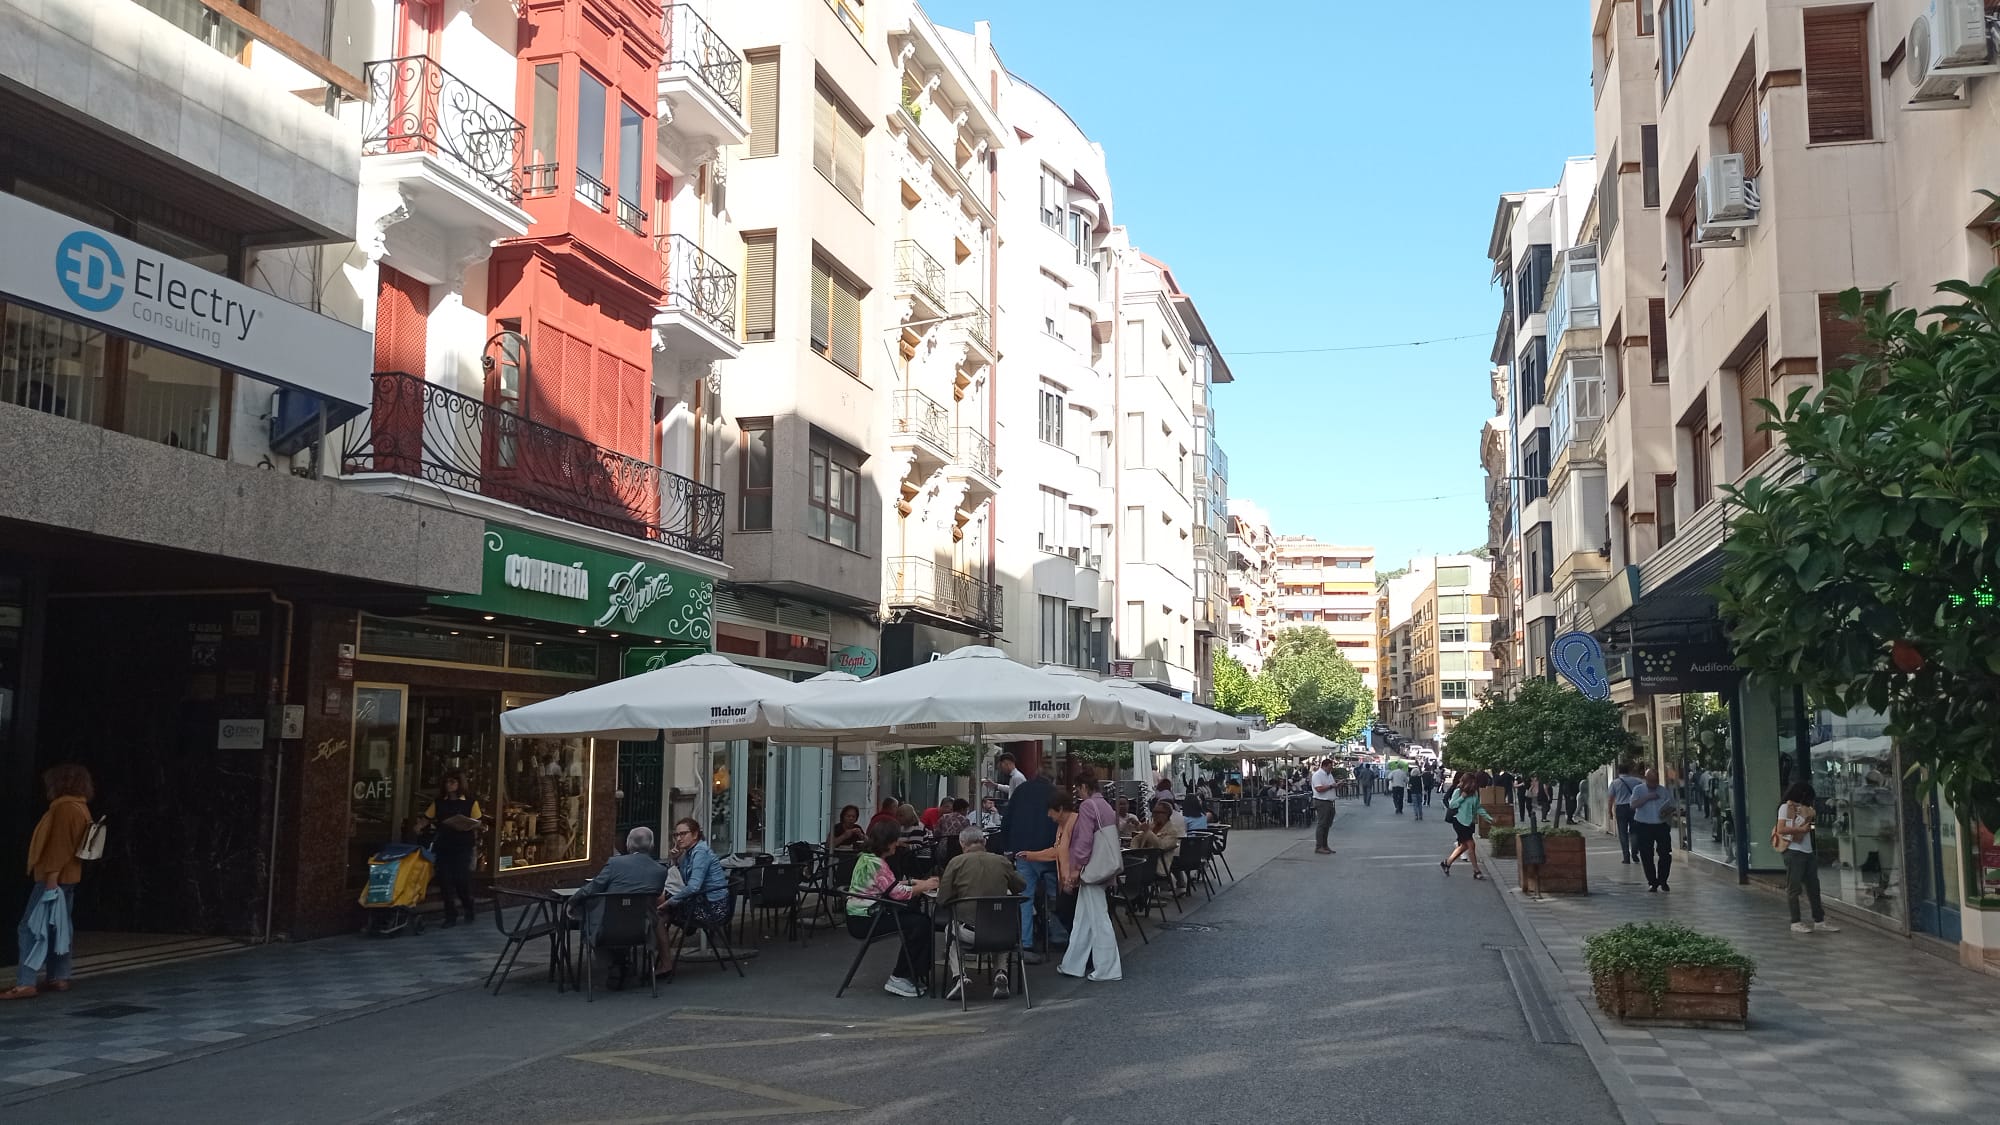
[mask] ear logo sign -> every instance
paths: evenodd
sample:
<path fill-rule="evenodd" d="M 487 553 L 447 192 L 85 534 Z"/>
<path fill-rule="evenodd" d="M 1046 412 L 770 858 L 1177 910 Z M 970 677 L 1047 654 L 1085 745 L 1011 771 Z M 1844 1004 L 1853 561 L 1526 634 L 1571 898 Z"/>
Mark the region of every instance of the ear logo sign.
<path fill-rule="evenodd" d="M 1609 697 L 1609 684 L 1601 648 L 1594 636 L 1581 632 L 1569 632 L 1555 639 L 1550 648 L 1550 658 L 1559 673 L 1576 686 L 1583 695 L 1594 700 L 1603 700 Z"/>

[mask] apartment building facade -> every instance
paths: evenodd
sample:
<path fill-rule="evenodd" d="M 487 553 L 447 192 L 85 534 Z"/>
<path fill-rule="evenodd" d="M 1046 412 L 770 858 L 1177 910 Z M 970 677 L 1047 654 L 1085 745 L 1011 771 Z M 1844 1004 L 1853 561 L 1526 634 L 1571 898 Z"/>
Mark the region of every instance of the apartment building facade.
<path fill-rule="evenodd" d="M 1274 538 L 1268 516 L 1260 506 L 1245 498 L 1231 498 L 1228 505 L 1227 576 L 1229 635 L 1228 653 L 1254 675 L 1261 671 L 1277 628 L 1277 593 Z"/>
<path fill-rule="evenodd" d="M 1397 742 L 1420 739 L 1416 704 L 1420 685 L 1417 678 L 1415 614 L 1419 597 L 1434 586 L 1434 557 L 1413 558 L 1403 573 L 1380 580 L 1377 589 L 1377 648 L 1381 658 L 1377 694 L 1377 727 L 1393 734 Z"/>
<path fill-rule="evenodd" d="M 1330 544 L 1307 535 L 1276 535 L 1272 549 L 1277 587 L 1277 628 L 1320 627 L 1332 635 L 1339 649 L 1362 675 L 1371 697 L 1377 694 L 1379 672 L 1374 548 Z"/>
<path fill-rule="evenodd" d="M 1838 315 L 1838 292 L 1889 289 L 1896 304 L 1922 306 L 1939 280 L 1983 276 L 1995 266 L 1991 202 L 1975 192 L 2000 173 L 1990 143 L 2000 102 L 1990 4 L 1895 0 L 1855 6 L 1782 0 L 1729 6 L 1601 1 L 1592 5 L 1599 151 L 1605 171 L 1598 204 L 1610 411 L 1603 430 L 1612 577 L 1585 605 L 1586 621 L 1613 648 L 1614 690 L 1628 700 L 1628 723 L 1651 735 L 1661 770 L 1688 788 L 1692 817 L 1679 842 L 1695 857 L 1749 878 L 1774 877 L 1779 858 L 1749 825 L 1792 779 L 1811 778 L 1835 827 L 1821 844 L 1822 882 L 1835 906 L 1864 921 L 1952 944 L 1969 965 L 2000 962 L 2000 916 L 1981 908 L 1976 853 L 1986 838 L 1928 792 L 1893 793 L 1902 763 L 1878 716 L 1832 716 L 1797 691 L 1735 674 L 1710 594 L 1727 531 L 1721 487 L 1785 468 L 1756 400 L 1782 401 L 1855 350 L 1855 328 Z"/>
<path fill-rule="evenodd" d="M 1491 636 L 1501 608 L 1488 592 L 1491 579 L 1488 560 L 1469 555 L 1436 556 L 1409 577 L 1422 579 L 1410 600 L 1406 651 L 1402 655 L 1410 685 L 1399 710 L 1407 716 L 1408 738 L 1434 748 L 1442 748 L 1456 724 L 1480 704 L 1492 684 Z"/>
<path fill-rule="evenodd" d="M 421 508 L 340 484 L 338 427 L 372 402 L 370 341 L 357 300 L 340 295 L 345 248 L 356 241 L 364 159 L 357 107 L 369 95 L 361 58 L 327 33 L 329 19 L 359 16 L 347 6 L 308 2 L 232 21 L 199 4 L 97 0 L 62 5 L 0 5 L 0 203 L 10 248 L 0 299 L 0 583 L 0 846 L 17 871 L 38 801 L 37 772 L 59 760 L 82 763 L 98 777 L 97 809 L 122 826 L 77 914 L 78 929 L 258 935 L 327 933 L 328 902 L 352 898 L 347 881 L 354 621 L 361 607 L 410 607 L 480 590 L 483 524 L 476 515 Z M 272 824 L 289 826 L 274 849 Z"/>
<path fill-rule="evenodd" d="M 1006 630 L 1004 649 L 1024 662 L 1109 671 L 1115 622 L 1113 541 L 1115 520 L 1117 371 L 1111 332 L 1116 320 L 1114 278 L 1105 241 L 1113 229 L 1113 198 L 1102 149 L 1056 104 L 1024 78 L 1009 73 L 1002 78 L 1000 104 L 1013 144 L 1000 165 L 1003 315 L 1000 341 L 1019 384 L 999 401 L 998 450 L 1008 469 L 1009 495 L 998 505 L 1000 569 L 1014 627 Z"/>

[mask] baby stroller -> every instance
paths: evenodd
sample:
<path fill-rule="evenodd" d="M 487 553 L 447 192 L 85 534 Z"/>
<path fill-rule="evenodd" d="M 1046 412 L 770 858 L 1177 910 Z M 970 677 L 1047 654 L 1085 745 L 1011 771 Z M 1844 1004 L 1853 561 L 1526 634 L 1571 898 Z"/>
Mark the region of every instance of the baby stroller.
<path fill-rule="evenodd" d="M 415 909 L 426 898 L 434 867 L 433 856 L 429 849 L 407 844 L 386 844 L 370 857 L 368 876 L 358 903 L 370 912 L 367 932 L 376 936 L 392 936 L 405 930 L 420 934 L 424 926 Z"/>

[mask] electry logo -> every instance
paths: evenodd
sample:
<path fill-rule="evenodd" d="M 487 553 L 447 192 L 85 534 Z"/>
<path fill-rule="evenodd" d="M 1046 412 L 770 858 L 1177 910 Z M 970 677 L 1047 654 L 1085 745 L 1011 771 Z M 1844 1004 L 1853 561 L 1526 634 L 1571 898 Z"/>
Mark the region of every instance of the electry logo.
<path fill-rule="evenodd" d="M 66 236 L 58 246 L 55 264 L 58 281 L 65 294 L 80 308 L 89 312 L 104 312 L 118 303 L 125 293 L 125 273 L 122 261 L 110 243 L 100 235 L 87 230 L 77 230 Z"/>

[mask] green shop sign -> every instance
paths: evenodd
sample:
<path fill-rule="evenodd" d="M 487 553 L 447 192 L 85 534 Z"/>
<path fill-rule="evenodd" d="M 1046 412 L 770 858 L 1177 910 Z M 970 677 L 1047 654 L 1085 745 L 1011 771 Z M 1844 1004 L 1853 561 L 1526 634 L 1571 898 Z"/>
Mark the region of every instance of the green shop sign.
<path fill-rule="evenodd" d="M 833 649 L 829 654 L 828 666 L 830 670 L 849 673 L 864 679 L 874 675 L 879 665 L 878 655 L 874 650 L 860 646 L 849 645 Z"/>
<path fill-rule="evenodd" d="M 433 604 L 632 635 L 661 638 L 707 651 L 712 645 L 713 580 L 645 560 L 554 539 L 504 525 L 488 523 L 484 538 L 481 593 L 433 596 Z"/>
<path fill-rule="evenodd" d="M 706 645 L 701 646 L 660 644 L 655 646 L 626 648 L 621 655 L 621 677 L 627 677 L 661 669 L 710 651 Z"/>

